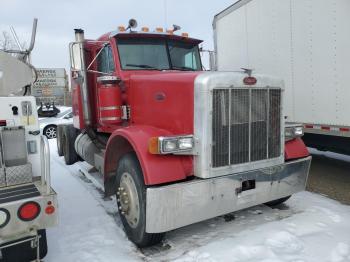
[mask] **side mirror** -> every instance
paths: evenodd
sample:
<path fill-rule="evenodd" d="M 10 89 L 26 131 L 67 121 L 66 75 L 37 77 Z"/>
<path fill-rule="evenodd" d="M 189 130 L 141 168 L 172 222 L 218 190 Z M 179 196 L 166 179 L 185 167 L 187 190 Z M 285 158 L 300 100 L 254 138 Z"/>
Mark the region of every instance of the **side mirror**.
<path fill-rule="evenodd" d="M 82 44 L 78 42 L 73 42 L 69 44 L 70 57 L 71 69 L 74 71 L 78 71 L 83 70 L 83 60 L 81 56 L 82 55 L 81 48 Z"/>
<path fill-rule="evenodd" d="M 207 50 L 203 49 L 203 47 L 200 47 L 199 49 L 200 53 L 205 54 L 203 53 L 208 53 L 209 65 L 209 70 L 212 71 L 217 71 L 216 62 L 216 56 L 215 51 Z"/>
<path fill-rule="evenodd" d="M 103 84 L 103 85 L 110 84 L 117 84 L 122 80 L 119 77 L 115 76 L 99 76 L 101 77 L 97 77 L 97 82 Z"/>

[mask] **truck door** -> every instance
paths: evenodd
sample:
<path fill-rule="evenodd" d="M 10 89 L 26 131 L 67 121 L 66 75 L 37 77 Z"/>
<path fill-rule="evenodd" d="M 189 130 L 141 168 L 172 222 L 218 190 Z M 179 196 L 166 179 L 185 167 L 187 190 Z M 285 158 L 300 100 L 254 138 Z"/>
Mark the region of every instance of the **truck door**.
<path fill-rule="evenodd" d="M 98 106 L 97 111 L 98 121 L 101 126 L 111 126 L 120 124 L 122 120 L 122 112 L 121 107 L 122 103 L 121 98 L 121 91 L 119 85 L 119 79 L 116 75 L 115 70 L 115 63 L 113 58 L 112 49 L 110 45 L 104 45 L 97 58 L 97 66 L 98 76 L 96 80 L 97 82 L 97 92 Z"/>

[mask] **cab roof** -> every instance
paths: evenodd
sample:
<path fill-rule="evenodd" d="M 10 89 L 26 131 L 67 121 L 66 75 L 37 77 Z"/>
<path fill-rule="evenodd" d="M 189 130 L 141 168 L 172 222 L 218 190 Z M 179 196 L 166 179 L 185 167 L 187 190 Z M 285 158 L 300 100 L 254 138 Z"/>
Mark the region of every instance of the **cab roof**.
<path fill-rule="evenodd" d="M 203 41 L 198 39 L 192 38 L 185 36 L 173 34 L 156 32 L 152 32 L 134 31 L 127 32 L 125 31 L 112 31 L 101 36 L 98 40 L 103 41 L 105 41 L 112 37 L 123 38 L 138 38 L 142 37 L 147 38 L 160 38 L 176 40 L 195 44 L 199 44 L 203 42 Z"/>

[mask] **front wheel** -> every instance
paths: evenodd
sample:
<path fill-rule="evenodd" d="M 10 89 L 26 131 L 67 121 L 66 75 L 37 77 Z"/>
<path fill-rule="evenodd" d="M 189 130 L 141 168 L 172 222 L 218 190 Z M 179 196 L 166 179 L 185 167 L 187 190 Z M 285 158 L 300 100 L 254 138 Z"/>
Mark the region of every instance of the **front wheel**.
<path fill-rule="evenodd" d="M 158 243 L 164 238 L 164 233 L 146 233 L 146 187 L 144 183 L 142 171 L 138 160 L 134 154 L 130 153 L 122 157 L 119 162 L 116 178 L 117 194 L 117 203 L 121 220 L 123 224 L 125 232 L 129 239 L 139 247 L 144 247 L 153 245 Z"/>

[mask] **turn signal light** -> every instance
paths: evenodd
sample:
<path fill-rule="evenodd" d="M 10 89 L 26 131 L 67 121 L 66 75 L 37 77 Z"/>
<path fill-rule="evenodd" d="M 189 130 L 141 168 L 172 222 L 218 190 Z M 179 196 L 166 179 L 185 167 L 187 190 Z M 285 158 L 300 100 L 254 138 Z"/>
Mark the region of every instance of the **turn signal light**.
<path fill-rule="evenodd" d="M 0 209 L 0 228 L 1 228 L 5 227 L 8 223 L 10 219 L 10 214 L 8 210 L 1 208 Z"/>
<path fill-rule="evenodd" d="M 26 221 L 31 221 L 38 217 L 38 216 L 40 213 L 41 209 L 39 204 L 33 201 L 31 202 L 27 202 L 22 205 L 18 210 L 18 216 L 21 220 Z"/>
<path fill-rule="evenodd" d="M 149 141 L 148 148 L 150 153 L 153 154 L 158 154 L 160 153 L 159 148 L 159 141 L 158 137 L 153 137 L 149 139 Z"/>

